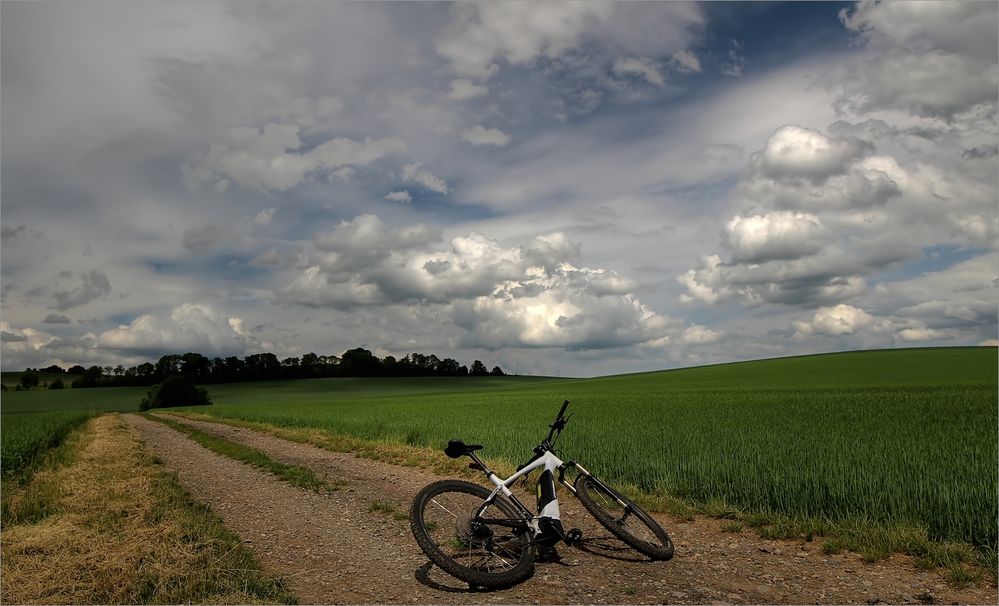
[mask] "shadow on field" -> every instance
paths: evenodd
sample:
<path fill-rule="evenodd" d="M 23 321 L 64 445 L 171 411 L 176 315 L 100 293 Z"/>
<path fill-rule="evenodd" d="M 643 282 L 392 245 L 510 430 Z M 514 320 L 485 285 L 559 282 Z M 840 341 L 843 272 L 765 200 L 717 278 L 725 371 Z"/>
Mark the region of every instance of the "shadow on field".
<path fill-rule="evenodd" d="M 632 562 L 647 562 L 651 560 L 631 548 L 621 541 L 610 535 L 583 538 L 575 547 L 575 548 L 595 556 L 614 560 Z"/>
<path fill-rule="evenodd" d="M 441 570 L 437 568 L 437 576 L 446 580 L 448 584 L 444 584 L 437 579 L 431 578 L 430 574 L 434 567 L 433 562 L 429 562 L 417 568 L 414 574 L 417 581 L 430 588 L 439 591 L 450 593 L 462 593 L 466 594 L 477 593 L 490 593 L 502 590 L 499 589 L 492 589 L 477 587 L 473 587 L 464 582 L 450 576 Z"/>

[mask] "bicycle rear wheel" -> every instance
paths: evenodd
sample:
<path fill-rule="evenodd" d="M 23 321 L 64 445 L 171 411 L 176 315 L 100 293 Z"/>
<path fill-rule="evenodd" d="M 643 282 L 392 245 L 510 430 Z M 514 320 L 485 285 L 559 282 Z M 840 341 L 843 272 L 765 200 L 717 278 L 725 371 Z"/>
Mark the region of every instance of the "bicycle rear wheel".
<path fill-rule="evenodd" d="M 591 476 L 579 475 L 575 482 L 576 495 L 584 506 L 600 524 L 631 547 L 654 560 L 670 560 L 674 553 L 674 545 L 668 534 L 654 519 L 631 500 Z"/>
<path fill-rule="evenodd" d="M 494 502 L 484 507 L 485 501 L 491 492 L 480 485 L 458 480 L 443 480 L 428 485 L 418 493 L 412 505 L 410 517 L 412 532 L 422 550 L 439 567 L 456 578 L 481 587 L 498 588 L 518 583 L 533 574 L 534 548 L 527 520 L 503 495 L 498 495 Z"/>

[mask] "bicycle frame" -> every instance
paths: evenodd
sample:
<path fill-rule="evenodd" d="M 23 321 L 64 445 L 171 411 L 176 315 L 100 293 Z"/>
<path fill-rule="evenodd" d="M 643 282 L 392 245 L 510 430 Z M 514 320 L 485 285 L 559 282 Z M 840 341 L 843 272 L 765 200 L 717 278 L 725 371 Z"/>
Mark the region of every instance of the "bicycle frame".
<path fill-rule="evenodd" d="M 479 518 L 482 512 L 493 504 L 498 494 L 502 494 L 522 512 L 529 520 L 528 525 L 535 538 L 549 539 L 551 544 L 560 540 L 570 543 L 561 522 L 559 504 L 555 491 L 555 472 L 558 472 L 558 482 L 575 495 L 576 491 L 573 485 L 565 480 L 565 471 L 573 467 L 579 474 L 593 478 L 589 472 L 575 461 L 564 462 L 547 447 L 547 442 L 539 447 L 540 452 L 514 474 L 504 479 L 488 469 L 474 453 L 468 453 L 474 462 L 471 467 L 483 471 L 495 487 L 483 503 L 476 516 L 485 524 L 518 527 L 523 524 L 504 520 Z M 516 482 L 534 471 L 544 469 L 538 481 L 538 507 L 536 513 L 522 503 L 510 489 Z"/>
<path fill-rule="evenodd" d="M 570 545 L 574 539 L 562 527 L 558 500 L 555 489 L 555 472 L 558 471 L 558 481 L 574 495 L 576 491 L 574 486 L 564 479 L 567 469 L 576 469 L 579 475 L 586 476 L 604 487 L 602 482 L 575 461 L 564 462 L 552 452 L 554 442 L 564 427 L 566 420 L 562 415 L 569 403 L 566 399 L 547 437 L 535 449 L 535 455 L 508 478 L 503 479 L 490 470 L 473 451 L 464 453 L 473 460 L 469 467 L 484 472 L 495 487 L 476 513 L 476 518 L 486 525 L 495 525 L 519 528 L 523 526 L 522 522 L 482 518 L 481 514 L 494 503 L 497 495 L 502 494 L 529 519 L 528 525 L 535 539 L 542 543 L 553 544 L 561 540 Z M 536 514 L 516 497 L 509 487 L 533 471 L 541 468 L 545 469 L 538 480 L 538 505 Z M 628 515 L 632 507 L 620 499 L 616 499 Z"/>

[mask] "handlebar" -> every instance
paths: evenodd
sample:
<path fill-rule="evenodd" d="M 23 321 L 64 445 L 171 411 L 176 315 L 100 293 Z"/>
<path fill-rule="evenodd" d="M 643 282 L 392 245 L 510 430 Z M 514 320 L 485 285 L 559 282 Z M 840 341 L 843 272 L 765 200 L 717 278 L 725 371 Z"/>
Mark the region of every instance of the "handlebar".
<path fill-rule="evenodd" d="M 556 431 L 560 433 L 565 426 L 567 420 L 563 416 L 570 402 L 567 398 L 563 403 L 560 410 L 552 424 L 549 426 L 550 430 L 545 442 L 551 444 L 554 436 L 557 440 Z"/>
<path fill-rule="evenodd" d="M 563 403 L 561 408 L 557 416 L 556 417 L 556 423 L 563 416 L 568 407 L 570 403 L 570 402 L 567 398 Z"/>

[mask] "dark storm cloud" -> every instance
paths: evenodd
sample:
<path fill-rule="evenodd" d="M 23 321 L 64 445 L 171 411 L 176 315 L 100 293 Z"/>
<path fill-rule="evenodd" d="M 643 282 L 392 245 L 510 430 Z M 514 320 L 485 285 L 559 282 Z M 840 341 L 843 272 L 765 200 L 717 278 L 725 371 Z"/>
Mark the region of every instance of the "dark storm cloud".
<path fill-rule="evenodd" d="M 56 299 L 58 309 L 64 311 L 71 308 L 80 306 L 102 297 L 106 297 L 112 291 L 110 280 L 103 272 L 96 270 L 79 274 L 82 284 L 70 290 L 56 291 L 54 295 Z"/>

